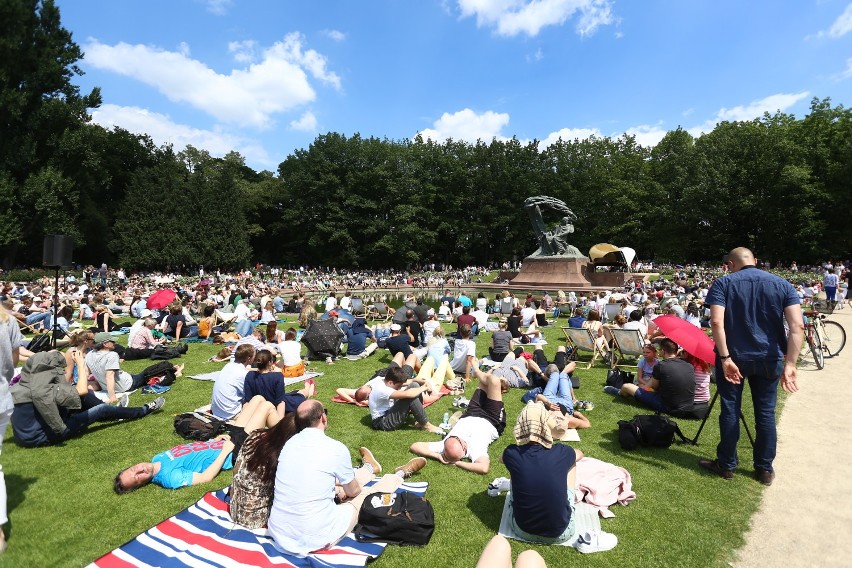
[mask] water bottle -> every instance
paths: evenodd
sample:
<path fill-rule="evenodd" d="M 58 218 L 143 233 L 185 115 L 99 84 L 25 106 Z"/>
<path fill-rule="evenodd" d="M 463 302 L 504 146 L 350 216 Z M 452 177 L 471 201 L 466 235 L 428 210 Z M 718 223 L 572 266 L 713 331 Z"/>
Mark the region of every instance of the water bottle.
<path fill-rule="evenodd" d="M 445 427 L 447 427 L 449 422 L 449 416 L 450 416 L 448 412 L 445 412 L 443 417 L 443 421 L 442 425 Z"/>

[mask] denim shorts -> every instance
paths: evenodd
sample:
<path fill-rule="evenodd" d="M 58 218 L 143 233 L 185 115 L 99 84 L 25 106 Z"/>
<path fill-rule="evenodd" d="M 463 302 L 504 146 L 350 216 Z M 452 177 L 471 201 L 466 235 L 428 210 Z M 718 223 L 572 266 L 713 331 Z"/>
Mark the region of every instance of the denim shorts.
<path fill-rule="evenodd" d="M 509 512 L 512 529 L 517 537 L 527 541 L 544 544 L 560 544 L 565 542 L 572 538 L 576 531 L 575 498 L 575 491 L 569 487 L 566 496 L 571 512 L 569 523 L 561 535 L 554 537 L 545 537 L 528 533 L 519 527 L 515 521 L 511 501 L 509 507 Z M 507 495 L 507 499 L 512 499 L 512 492 Z"/>

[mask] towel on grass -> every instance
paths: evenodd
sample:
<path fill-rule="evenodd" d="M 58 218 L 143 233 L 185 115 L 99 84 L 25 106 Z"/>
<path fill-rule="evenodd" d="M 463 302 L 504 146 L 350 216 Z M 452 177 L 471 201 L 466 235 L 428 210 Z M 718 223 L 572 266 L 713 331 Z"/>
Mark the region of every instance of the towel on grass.
<path fill-rule="evenodd" d="M 593 532 L 601 530 L 600 520 L 597 513 L 597 508 L 589 505 L 583 502 L 575 503 L 575 536 L 562 543 L 557 546 L 573 546 L 576 540 L 576 536 L 588 531 Z M 506 495 L 498 533 L 504 537 L 526 542 L 531 542 L 515 533 L 511 520 L 512 511 L 511 504 L 511 493 Z"/>
<path fill-rule="evenodd" d="M 88 568 L 112 568 L 136 566 L 157 566 L 207 568 L 231 566 L 285 567 L 300 568 L 327 568 L 361 566 L 378 557 L 387 545 L 383 543 L 360 543 L 350 533 L 334 546 L 314 552 L 302 559 L 282 553 L 275 548 L 266 529 L 248 529 L 235 524 L 231 519 L 226 501 L 226 489 L 208 493 L 197 502 L 174 516 L 160 523 L 127 543 L 92 562 Z M 398 491 L 406 490 L 423 496 L 428 486 L 426 482 L 402 483 Z M 376 481 L 367 484 L 366 491 Z"/>

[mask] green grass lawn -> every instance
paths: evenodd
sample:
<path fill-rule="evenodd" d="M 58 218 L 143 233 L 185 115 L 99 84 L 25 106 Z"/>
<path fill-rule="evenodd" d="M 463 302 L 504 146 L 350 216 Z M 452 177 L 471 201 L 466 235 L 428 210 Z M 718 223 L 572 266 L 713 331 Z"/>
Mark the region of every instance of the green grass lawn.
<path fill-rule="evenodd" d="M 151 486 L 120 497 L 111 490 L 115 472 L 182 442 L 172 429 L 173 415 L 210 403 L 212 383 L 181 378 L 166 395 L 167 403 L 162 412 L 134 422 L 97 425 L 86 434 L 57 447 L 26 449 L 15 446 L 10 427 L 6 434 L 2 461 L 7 488 L 10 523 L 7 527 L 9 547 L 0 564 L 11 566 L 82 566 L 193 503 L 206 492 L 229 484 L 231 472 L 224 472 L 210 484 L 173 491 Z M 751 478 L 751 449 L 744 435 L 740 445 L 741 468 L 731 483 L 698 471 L 697 458 L 714 456 L 718 435 L 718 408 L 708 422 L 698 447 L 680 444 L 662 450 L 621 451 L 616 436 L 616 421 L 646 412 L 627 401 L 615 400 L 602 392 L 606 368 L 577 371 L 582 383 L 577 397 L 594 401 L 597 407 L 588 413 L 593 428 L 581 432 L 582 441 L 575 445 L 587 455 L 622 466 L 630 472 L 638 499 L 626 507 L 612 506 L 616 518 L 601 521 L 604 530 L 617 534 L 620 544 L 611 552 L 584 556 L 567 547 L 536 547 L 551 567 L 580 563 L 590 566 L 724 566 L 732 559 L 733 551 L 741 545 L 751 514 L 756 510 L 763 487 Z M 415 479 L 431 482 L 427 496 L 434 506 L 438 528 L 426 549 L 389 547 L 376 563 L 382 567 L 409 567 L 421 561 L 431 566 L 473 566 L 482 548 L 497 531 L 504 497 L 489 498 L 485 488 L 494 477 L 509 475 L 497 458 L 512 440 L 512 426 L 521 406 L 522 391 L 513 390 L 505 398 L 510 426 L 491 448 L 492 468 L 486 477 L 431 462 Z M 437 439 L 412 428 L 390 433 L 371 430 L 367 409 L 328 402 L 338 386 L 357 387 L 370 378 L 373 371 L 390 361 L 383 349 L 367 360 L 352 362 L 343 359 L 331 366 L 318 362 L 311 365 L 326 375 L 317 379 L 318 398 L 329 405 L 329 435 L 348 445 L 356 461 L 358 446 L 369 446 L 385 468 L 390 469 L 412 458 L 407 449 L 413 441 Z M 210 344 L 193 344 L 183 360 L 188 374 L 217 370 L 224 365 L 205 362 L 217 350 Z M 452 397 L 445 397 L 427 410 L 435 424 L 451 407 Z M 547 329 L 546 355 L 552 356 L 563 335 L 558 327 Z M 491 334 L 482 333 L 477 341 L 478 355 L 486 353 Z M 697 431 L 698 422 L 678 420 L 688 438 Z M 151 361 L 126 362 L 125 369 L 136 373 Z M 155 397 L 134 393 L 130 405 L 146 403 Z M 515 554 L 531 545 L 512 542 Z"/>

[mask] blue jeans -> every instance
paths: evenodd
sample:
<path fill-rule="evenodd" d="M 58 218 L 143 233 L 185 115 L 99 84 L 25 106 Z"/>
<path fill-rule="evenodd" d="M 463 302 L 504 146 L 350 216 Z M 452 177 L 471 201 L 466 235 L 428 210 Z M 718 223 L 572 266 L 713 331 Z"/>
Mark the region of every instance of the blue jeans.
<path fill-rule="evenodd" d="M 567 374 L 563 371 L 562 373 L 555 372 L 551 374 L 542 393 L 548 401 L 561 405 L 566 407 L 569 413 L 573 412 L 573 398 L 571 381 Z"/>
<path fill-rule="evenodd" d="M 51 329 L 52 325 L 52 313 L 49 311 L 45 312 L 33 312 L 26 316 L 26 323 L 29 325 L 33 325 L 37 323 L 41 322 L 45 329 Z"/>
<path fill-rule="evenodd" d="M 748 381 L 754 408 L 756 437 L 753 452 L 753 462 L 756 469 L 773 472 L 772 464 L 776 453 L 777 434 L 776 430 L 775 411 L 778 383 L 784 367 L 784 361 L 738 361 L 737 365 L 744 378 L 740 385 L 734 385 L 724 379 L 721 363 L 717 357 L 716 376 L 721 378 L 717 381 L 717 389 L 721 406 L 719 421 L 721 438 L 717 450 L 717 458 L 721 468 L 733 470 L 738 465 L 737 452 L 737 445 L 740 433 L 739 422 L 744 382 Z"/>
<path fill-rule="evenodd" d="M 245 337 L 251 334 L 254 330 L 255 322 L 251 320 L 247 319 L 237 323 L 235 332 L 242 337 Z"/>
<path fill-rule="evenodd" d="M 73 415 L 66 420 L 67 430 L 62 434 L 63 439 L 73 436 L 83 431 L 90 425 L 97 422 L 122 419 L 137 419 L 145 416 L 149 412 L 145 406 L 135 407 L 121 407 L 103 403 L 90 392 L 84 397 L 80 397 L 84 410 Z"/>

